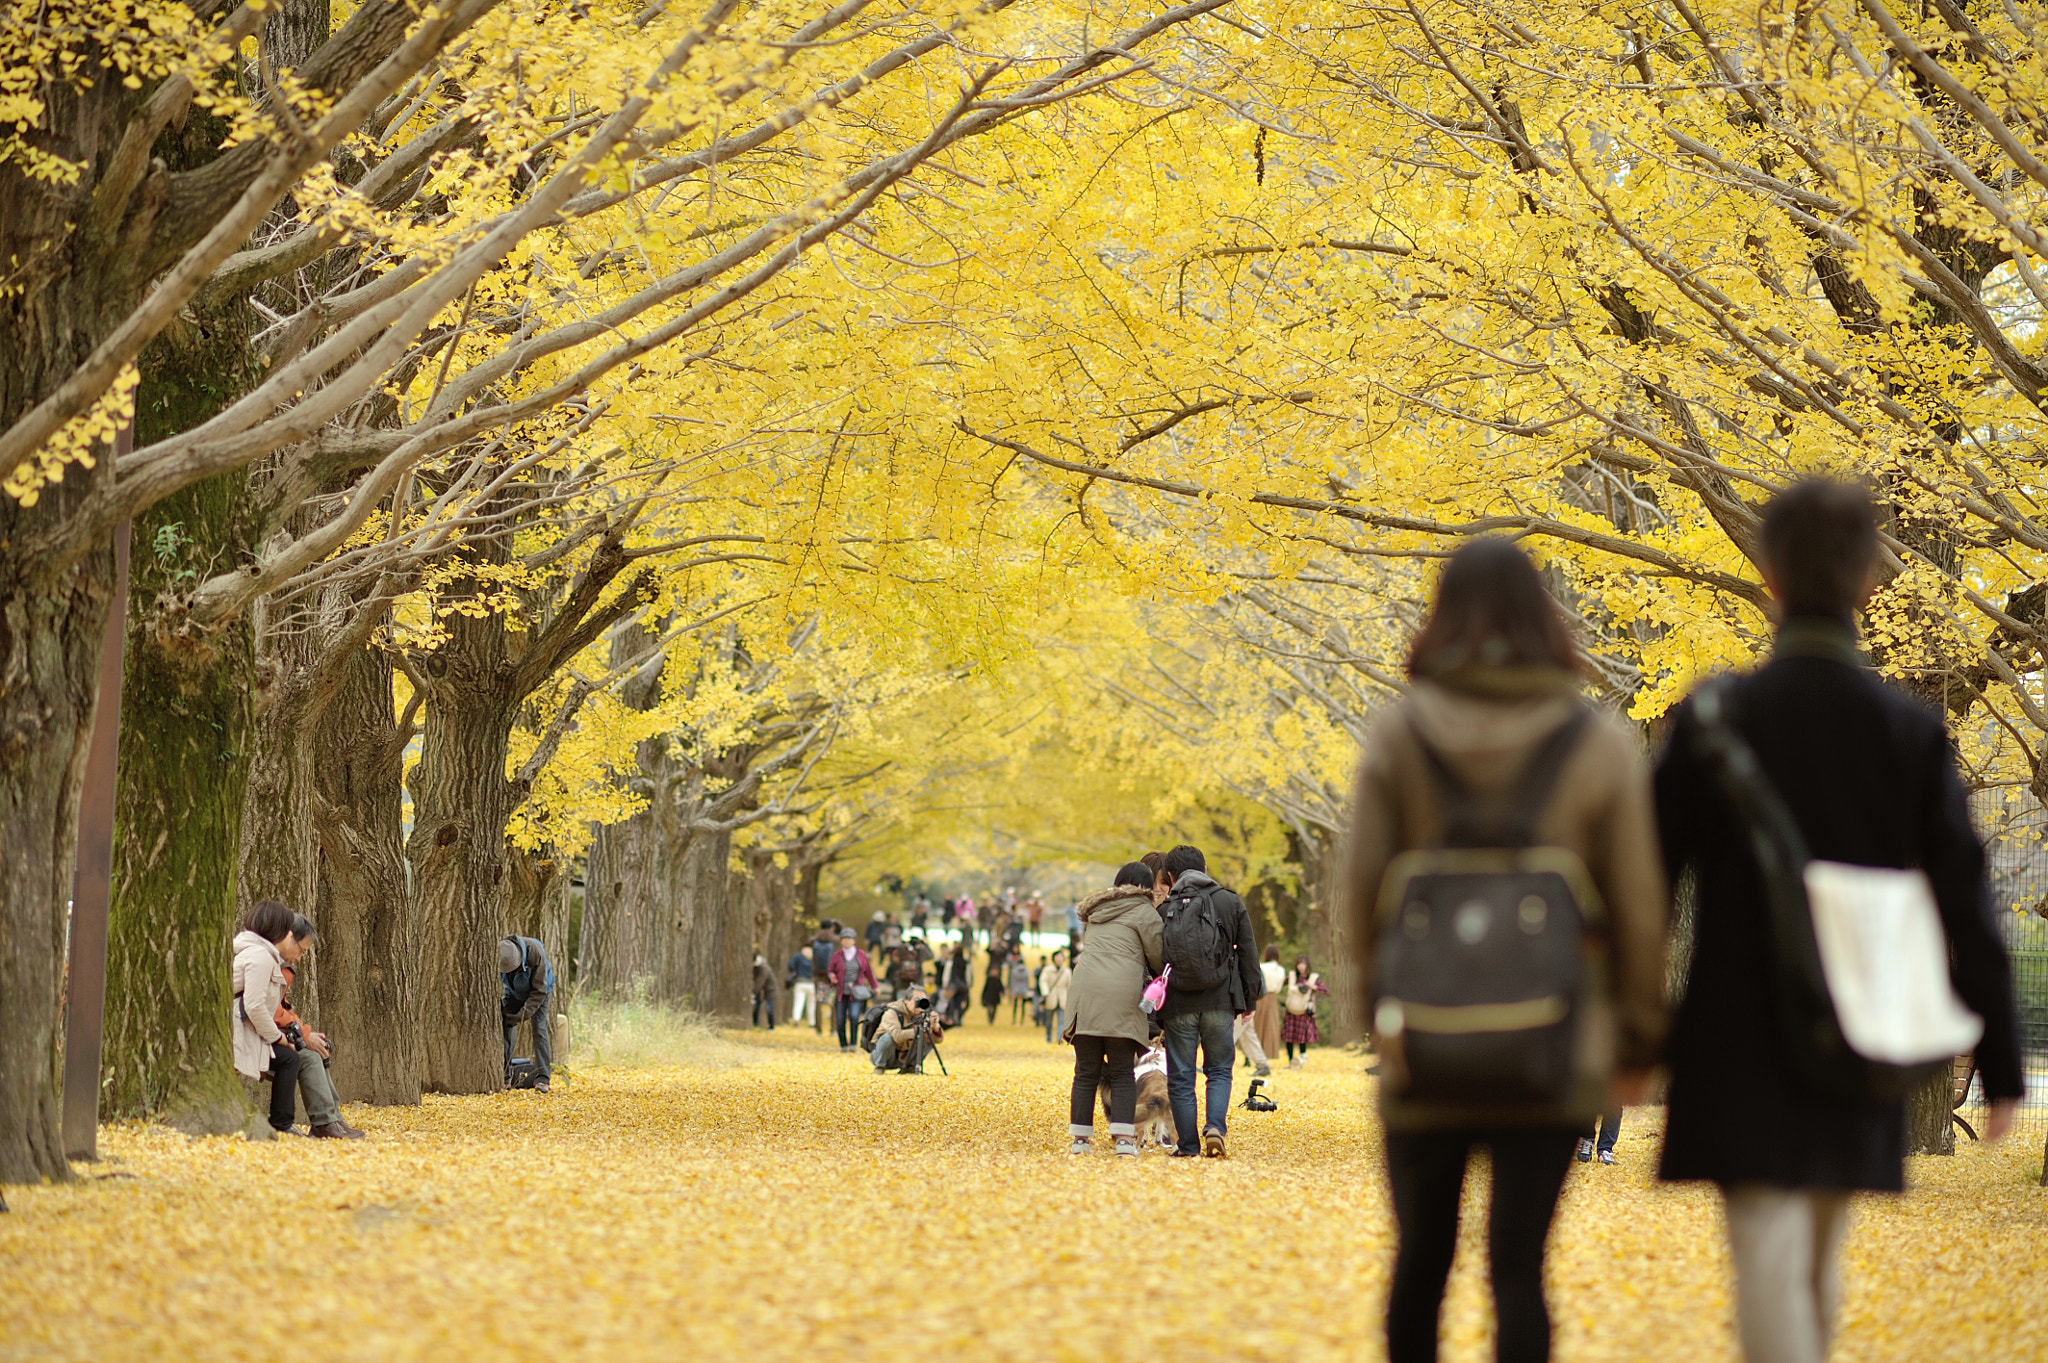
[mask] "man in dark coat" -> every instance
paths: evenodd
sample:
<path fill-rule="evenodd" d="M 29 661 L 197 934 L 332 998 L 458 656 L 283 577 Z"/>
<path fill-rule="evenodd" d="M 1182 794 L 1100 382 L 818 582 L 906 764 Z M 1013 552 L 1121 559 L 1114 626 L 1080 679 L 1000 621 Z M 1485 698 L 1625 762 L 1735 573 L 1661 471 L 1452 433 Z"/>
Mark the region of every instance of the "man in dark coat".
<path fill-rule="evenodd" d="M 1902 1101 L 1850 1101 L 1813 1090 L 1792 1069 L 1771 993 L 1771 946 L 1766 889 L 1742 825 L 1697 746 L 1696 701 L 1678 710 L 1654 784 L 1664 856 L 1674 880 L 1690 864 L 1698 884 L 1694 954 L 1667 1049 L 1671 1080 L 1662 1178 L 1716 1182 L 1726 1198 L 1743 1348 L 1749 1363 L 1821 1363 L 1838 1294 L 1834 1267 L 1851 1191 L 1900 1191 L 1906 1126 Z M 1845 484 L 1811 481 L 1780 494 L 1766 509 L 1761 533 L 1766 580 L 1783 618 L 1769 662 L 1728 686 L 1726 713 L 1796 820 L 1813 859 L 1876 867 L 1919 868 L 1930 880 L 1949 945 L 1955 991 L 1985 1022 L 1976 1057 L 1993 1107 L 1988 1135 L 2003 1134 L 2023 1085 L 2009 967 L 1992 921 L 1983 857 L 1942 719 L 1878 678 L 1858 649 L 1852 620 L 1870 595 L 1877 545 L 1868 495 Z"/>
<path fill-rule="evenodd" d="M 1239 1016 L 1248 1015 L 1265 990 L 1251 919 L 1242 899 L 1209 876 L 1202 852 L 1184 844 L 1167 852 L 1163 868 L 1169 895 L 1159 911 L 1167 923 L 1164 939 L 1165 963 L 1174 970 L 1160 1015 L 1168 1061 L 1168 1094 L 1176 1125 L 1176 1156 L 1225 1157 L 1228 1113 L 1235 1051 L 1234 1024 Z M 1204 900 L 1223 939 L 1224 967 L 1221 983 L 1191 989 L 1187 984 L 1202 977 L 1201 963 L 1175 959 L 1179 936 L 1173 928 L 1173 917 L 1189 912 L 1195 900 Z M 1198 1043 L 1206 1082 L 1205 1121 L 1198 1128 L 1194 1084 Z"/>

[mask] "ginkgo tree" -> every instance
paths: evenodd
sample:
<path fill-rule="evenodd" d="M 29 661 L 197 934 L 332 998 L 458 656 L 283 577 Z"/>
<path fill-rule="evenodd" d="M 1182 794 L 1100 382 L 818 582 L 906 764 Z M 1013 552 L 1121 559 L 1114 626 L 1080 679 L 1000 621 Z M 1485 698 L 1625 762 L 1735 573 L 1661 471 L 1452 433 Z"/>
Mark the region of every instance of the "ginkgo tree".
<path fill-rule="evenodd" d="M 166 5 L 145 14 L 80 3 L 50 7 L 0 40 L 19 115 L 0 150 L 5 300 L 17 346 L 0 374 L 1 533 L 8 632 L 6 842 L 24 850 L 4 880 L 7 963 L 0 1115 L 0 1178 L 64 1173 L 54 1134 L 53 1028 L 77 765 L 89 719 L 113 528 L 183 490 L 263 464 L 272 533 L 253 543 L 205 525 L 234 551 L 226 565 L 199 553 L 194 578 L 163 595 L 209 647 L 262 594 L 343 547 L 416 467 L 539 420 L 568 400 L 610 412 L 662 387 L 661 351 L 735 309 L 947 149 L 1139 68 L 1135 50 L 1222 0 L 1129 17 L 1091 12 L 1102 40 L 1059 41 L 1067 15 L 1012 15 L 1004 4 L 875 13 L 861 0 L 832 7 L 556 7 L 473 0 L 419 12 L 391 3 L 361 7 L 294 66 L 267 59 L 262 7 Z M 223 295 L 276 320 L 243 364 L 124 453 L 107 453 L 109 433 L 164 406 L 142 389 L 154 342 Z M 224 1062 L 224 999 L 196 984 L 160 1026 L 191 1029 L 179 1065 L 217 1076 Z M 227 914 L 194 913 L 189 947 L 226 939 Z M 289 276 L 299 305 L 286 310 L 257 286 Z M 844 107 L 872 91 L 887 109 L 854 118 Z M 213 821 L 217 845 L 232 848 L 232 816 Z M 776 173 L 753 177 L 737 164 L 752 153 Z M 231 770 L 216 799 L 233 804 L 240 778 Z M 223 520 L 248 496 L 230 487 Z M 328 500 L 293 522 L 311 492 Z"/>

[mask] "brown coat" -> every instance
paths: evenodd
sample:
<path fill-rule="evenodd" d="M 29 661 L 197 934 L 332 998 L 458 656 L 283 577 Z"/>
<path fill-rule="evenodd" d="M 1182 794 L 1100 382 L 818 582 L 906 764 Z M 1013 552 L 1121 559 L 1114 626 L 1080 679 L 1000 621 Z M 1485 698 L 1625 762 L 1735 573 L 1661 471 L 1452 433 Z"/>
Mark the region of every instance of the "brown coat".
<path fill-rule="evenodd" d="M 1667 1025 L 1663 954 L 1668 901 L 1647 768 L 1634 733 L 1616 721 L 1598 717 L 1585 729 L 1562 769 L 1537 829 L 1537 842 L 1571 850 L 1583 861 L 1606 908 L 1609 926 L 1595 948 L 1580 1081 L 1563 1107 L 1533 1120 L 1570 1125 L 1588 1124 L 1605 1104 L 1605 1088 L 1614 1066 L 1645 1069 L 1657 1061 Z M 1399 852 L 1438 845 L 1443 833 L 1442 812 L 1415 732 L 1419 730 L 1478 798 L 1505 798 L 1540 744 L 1570 715 L 1575 687 L 1563 672 L 1503 669 L 1417 683 L 1406 700 L 1381 714 L 1368 739 L 1354 797 L 1353 829 L 1343 891 L 1363 988 L 1370 994 L 1377 932 L 1374 920 L 1386 866 Z M 1380 1108 L 1390 1128 L 1417 1129 L 1487 1122 L 1484 1104 L 1458 1109 L 1424 1108 L 1383 1093 Z"/>

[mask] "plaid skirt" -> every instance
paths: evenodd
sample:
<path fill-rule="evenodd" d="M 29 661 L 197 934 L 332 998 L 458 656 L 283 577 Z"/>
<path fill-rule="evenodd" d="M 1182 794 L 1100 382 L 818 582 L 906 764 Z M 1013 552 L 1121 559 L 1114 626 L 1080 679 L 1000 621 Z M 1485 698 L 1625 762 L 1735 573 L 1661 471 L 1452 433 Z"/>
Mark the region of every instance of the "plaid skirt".
<path fill-rule="evenodd" d="M 1313 1012 L 1298 1014 L 1283 1012 L 1281 1027 L 1281 1040 L 1283 1045 L 1290 1044 L 1298 1045 L 1319 1044 L 1320 1038 Z"/>

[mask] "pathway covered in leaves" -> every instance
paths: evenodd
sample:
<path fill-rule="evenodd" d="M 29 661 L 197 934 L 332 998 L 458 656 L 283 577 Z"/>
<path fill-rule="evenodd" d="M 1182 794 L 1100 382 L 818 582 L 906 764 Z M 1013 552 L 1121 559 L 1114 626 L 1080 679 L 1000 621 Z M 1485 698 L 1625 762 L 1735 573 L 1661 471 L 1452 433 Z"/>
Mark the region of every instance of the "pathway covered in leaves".
<path fill-rule="evenodd" d="M 945 1048 L 952 1078 L 880 1076 L 803 1030 L 753 1037 L 712 1066 L 579 1072 L 545 1098 L 521 1093 L 349 1112 L 370 1141 L 255 1144 L 125 1126 L 102 1135 L 108 1159 L 75 1187 L 8 1190 L 14 1213 L 0 1218 L 0 1359 L 655 1359 L 703 1363 L 864 1357 L 943 1360 L 1372 1359 L 1392 1237 L 1357 1064 L 1332 1051 L 1277 1079 L 1278 1113 L 1236 1113 L 1229 1162 L 1067 1157 L 1063 1131 L 1068 1055 L 1027 1028 L 967 1026 Z M 2048 1216 L 2035 1153 L 2017 1147 L 1917 1163 L 1913 1195 L 1865 1203 L 1847 1252 L 1848 1300 L 1838 1361 L 2048 1358 L 2036 1279 Z M 1560 1360 L 1733 1360 L 1728 1277 L 1712 1195 L 1653 1185 L 1654 1111 L 1633 1114 L 1614 1168 L 1574 1168 L 1552 1260 Z M 1469 1218 L 1450 1303 L 1457 1363 L 1489 1357 L 1480 1230 Z"/>

